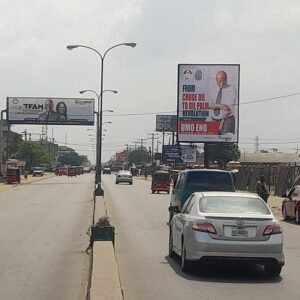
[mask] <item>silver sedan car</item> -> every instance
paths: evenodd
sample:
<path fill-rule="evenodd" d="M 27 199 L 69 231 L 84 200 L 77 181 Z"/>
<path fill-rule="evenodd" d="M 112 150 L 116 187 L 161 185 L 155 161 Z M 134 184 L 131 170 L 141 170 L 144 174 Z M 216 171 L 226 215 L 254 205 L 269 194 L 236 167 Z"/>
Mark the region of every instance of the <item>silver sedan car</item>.
<path fill-rule="evenodd" d="M 181 267 L 184 272 L 188 271 L 190 266 L 193 261 L 203 261 L 211 259 L 238 260 L 252 261 L 255 263 L 263 265 L 266 272 L 273 276 L 278 276 L 284 264 L 283 243 L 282 229 L 279 223 L 274 217 L 270 209 L 260 197 L 255 194 L 248 193 L 216 192 L 196 192 L 191 195 L 185 203 L 180 212 L 176 206 L 170 206 L 169 210 L 175 213 L 169 224 L 170 225 L 169 248 L 169 256 L 172 257 L 175 253 L 181 257 Z"/>
<path fill-rule="evenodd" d="M 116 184 L 118 184 L 122 182 L 124 182 L 128 183 L 132 185 L 133 184 L 133 180 L 131 171 L 127 170 L 121 170 L 117 173 L 116 178 Z"/>

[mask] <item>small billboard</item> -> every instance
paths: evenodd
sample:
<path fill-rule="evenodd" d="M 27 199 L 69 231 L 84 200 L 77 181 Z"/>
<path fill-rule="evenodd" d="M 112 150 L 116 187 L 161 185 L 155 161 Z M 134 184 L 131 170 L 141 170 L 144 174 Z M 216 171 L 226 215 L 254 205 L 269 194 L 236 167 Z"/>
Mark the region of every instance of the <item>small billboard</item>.
<path fill-rule="evenodd" d="M 116 161 L 119 163 L 123 163 L 128 161 L 128 152 L 123 151 L 125 152 L 120 152 L 116 153 Z"/>
<path fill-rule="evenodd" d="M 178 64 L 178 95 L 177 118 L 178 116 L 177 134 L 178 142 L 238 142 L 239 116 L 239 84 L 240 66 L 237 64 L 220 64 L 216 65 L 196 64 Z"/>
<path fill-rule="evenodd" d="M 163 146 L 163 150 L 162 157 L 163 163 L 195 163 L 196 161 L 196 147 L 187 146 L 179 145 L 165 145 Z"/>
<path fill-rule="evenodd" d="M 60 98 L 40 97 L 42 98 L 34 97 L 7 97 L 7 122 L 10 124 L 38 124 L 61 125 L 94 125 L 94 99 L 86 98 Z"/>
<path fill-rule="evenodd" d="M 156 115 L 156 131 L 163 132 L 176 132 L 177 128 L 177 115 Z"/>

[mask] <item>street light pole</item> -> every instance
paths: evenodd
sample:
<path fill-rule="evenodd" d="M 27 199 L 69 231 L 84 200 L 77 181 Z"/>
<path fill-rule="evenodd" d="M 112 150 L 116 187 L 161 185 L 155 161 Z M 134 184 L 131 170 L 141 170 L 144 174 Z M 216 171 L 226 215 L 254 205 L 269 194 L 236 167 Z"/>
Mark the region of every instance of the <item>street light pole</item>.
<path fill-rule="evenodd" d="M 100 57 L 101 63 L 101 71 L 100 92 L 100 101 L 98 101 L 98 106 L 99 122 L 97 119 L 97 126 L 98 134 L 97 134 L 99 142 L 98 166 L 98 172 L 99 172 L 97 181 L 97 186 L 95 192 L 95 196 L 103 196 L 104 192 L 101 186 L 101 170 L 102 148 L 102 140 L 101 136 L 102 132 L 102 118 L 103 110 L 102 112 L 103 100 L 103 77 L 104 61 L 105 57 L 109 51 L 117 47 L 122 46 L 128 46 L 134 48 L 136 45 L 136 43 L 121 43 L 113 46 L 109 48 L 105 51 L 103 55 L 97 50 L 91 47 L 83 45 L 68 45 L 67 48 L 68 50 L 72 50 L 79 47 L 86 48 L 91 50 L 95 52 Z"/>
<path fill-rule="evenodd" d="M 102 144 L 102 139 L 99 135 L 100 119 L 99 108 L 98 109 L 97 113 L 96 111 L 97 118 L 97 122 L 96 139 L 96 169 L 95 180 L 95 184 L 98 184 L 99 180 L 99 172 L 101 177 L 101 164 L 99 160 L 100 146 L 100 140 L 101 138 L 101 146 Z M 98 103 L 98 107 L 99 107 L 100 99 L 100 93 L 98 96 L 98 93 L 93 90 L 89 89 L 85 90 L 78 91 L 80 92 L 78 93 L 83 94 L 87 92 L 92 92 L 97 98 Z M 103 89 L 102 94 L 105 92 L 111 92 L 115 94 L 117 94 L 117 91 L 115 90 L 104 90 Z M 109 112 L 113 112 L 113 110 L 106 110 Z M 102 122 L 102 116 L 101 118 L 101 124 Z M 101 183 L 101 179 L 100 177 L 100 181 Z M 101 129 L 100 134 L 102 131 Z M 100 171 L 99 169 L 100 166 Z"/>

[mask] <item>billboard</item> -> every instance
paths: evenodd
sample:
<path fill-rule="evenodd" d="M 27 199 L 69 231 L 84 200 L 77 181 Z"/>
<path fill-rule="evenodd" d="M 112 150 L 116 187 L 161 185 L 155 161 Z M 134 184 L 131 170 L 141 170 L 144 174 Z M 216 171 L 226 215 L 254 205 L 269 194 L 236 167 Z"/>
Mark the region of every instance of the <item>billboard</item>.
<path fill-rule="evenodd" d="M 162 155 L 163 159 L 163 163 L 192 163 L 196 162 L 196 147 L 185 146 L 175 145 L 164 145 L 163 147 L 163 151 Z"/>
<path fill-rule="evenodd" d="M 177 128 L 178 142 L 238 142 L 239 118 L 239 82 L 240 66 L 237 64 L 220 64 L 216 65 L 196 64 L 178 64 L 178 92 L 177 113 L 178 123 Z"/>
<path fill-rule="evenodd" d="M 177 128 L 177 115 L 156 115 L 156 131 L 163 132 L 176 132 Z"/>
<path fill-rule="evenodd" d="M 48 98 L 26 97 L 7 97 L 7 122 L 11 124 L 38 124 L 61 125 L 94 125 L 94 99 L 80 98 L 54 98 L 46 97 Z"/>
<path fill-rule="evenodd" d="M 123 163 L 128 161 L 128 153 L 126 152 L 120 152 L 116 153 L 116 161 L 120 163 Z"/>

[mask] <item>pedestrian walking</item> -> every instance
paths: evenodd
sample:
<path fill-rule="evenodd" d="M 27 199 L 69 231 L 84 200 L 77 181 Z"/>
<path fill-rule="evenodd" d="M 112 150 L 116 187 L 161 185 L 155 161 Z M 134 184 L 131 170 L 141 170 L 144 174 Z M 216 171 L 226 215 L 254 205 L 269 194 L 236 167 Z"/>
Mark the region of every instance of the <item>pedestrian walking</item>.
<path fill-rule="evenodd" d="M 267 203 L 268 198 L 270 194 L 267 186 L 265 180 L 265 176 L 263 175 L 261 175 L 257 183 L 256 188 L 257 194 Z"/>

